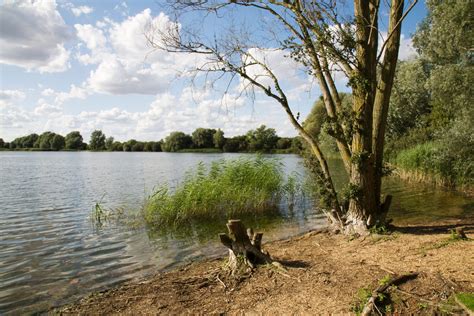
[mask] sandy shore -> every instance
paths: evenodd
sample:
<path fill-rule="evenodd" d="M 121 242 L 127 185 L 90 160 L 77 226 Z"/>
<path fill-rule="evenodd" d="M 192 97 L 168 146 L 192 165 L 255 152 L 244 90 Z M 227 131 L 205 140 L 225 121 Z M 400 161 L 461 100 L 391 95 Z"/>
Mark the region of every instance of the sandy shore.
<path fill-rule="evenodd" d="M 287 267 L 288 272 L 282 273 L 269 266 L 260 266 L 247 278 L 239 282 L 216 277 L 216 272 L 222 269 L 225 258 L 196 262 L 172 271 L 159 274 L 143 282 L 126 284 L 100 293 L 94 293 L 73 304 L 51 311 L 50 314 L 131 314 L 264 314 L 268 315 L 283 314 L 343 314 L 354 313 L 360 306 L 359 298 L 370 292 L 382 282 L 394 275 L 417 272 L 418 276 L 414 279 L 389 289 L 379 307 L 395 314 L 427 314 L 442 313 L 467 314 L 454 301 L 454 293 L 474 291 L 474 221 L 464 220 L 432 225 L 397 227 L 390 234 L 378 235 L 352 239 L 346 236 L 315 232 L 286 240 L 264 244 L 263 248 Z M 451 240 L 449 229 L 463 225 L 470 240 Z"/>

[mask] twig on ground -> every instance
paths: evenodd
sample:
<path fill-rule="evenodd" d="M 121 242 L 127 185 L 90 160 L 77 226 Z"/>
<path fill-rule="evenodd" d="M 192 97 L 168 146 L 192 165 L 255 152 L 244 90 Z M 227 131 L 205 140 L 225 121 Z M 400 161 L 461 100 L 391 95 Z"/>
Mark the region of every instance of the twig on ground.
<path fill-rule="evenodd" d="M 361 316 L 366 316 L 370 315 L 375 308 L 377 308 L 375 303 L 380 294 L 384 292 L 392 285 L 400 284 L 401 283 L 413 278 L 416 278 L 418 275 L 418 273 L 409 273 L 411 274 L 407 274 L 392 278 L 383 284 L 378 287 L 372 292 L 372 296 L 369 298 L 362 311 Z"/>

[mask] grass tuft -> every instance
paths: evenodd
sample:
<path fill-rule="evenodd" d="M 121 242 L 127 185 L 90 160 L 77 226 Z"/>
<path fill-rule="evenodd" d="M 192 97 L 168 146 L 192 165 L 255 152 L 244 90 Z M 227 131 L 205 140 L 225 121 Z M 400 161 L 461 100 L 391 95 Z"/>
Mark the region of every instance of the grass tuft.
<path fill-rule="evenodd" d="M 162 226 L 177 225 L 187 221 L 204 219 L 227 218 L 238 215 L 262 212 L 275 209 L 284 197 L 292 201 L 296 186 L 291 176 L 286 182 L 280 161 L 258 156 L 254 158 L 242 158 L 234 160 L 223 160 L 215 161 L 208 167 L 201 163 L 194 169 L 187 172 L 182 182 L 173 190 L 167 185 L 160 186 L 148 199 L 144 207 L 144 218 L 148 225 L 155 226 Z"/>

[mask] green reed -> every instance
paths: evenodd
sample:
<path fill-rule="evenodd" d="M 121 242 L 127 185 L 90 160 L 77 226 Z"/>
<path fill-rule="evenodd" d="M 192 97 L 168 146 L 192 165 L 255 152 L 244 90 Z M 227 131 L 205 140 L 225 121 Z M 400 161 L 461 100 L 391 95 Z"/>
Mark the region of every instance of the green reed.
<path fill-rule="evenodd" d="M 187 172 L 182 182 L 173 190 L 167 185 L 160 185 L 148 199 L 144 207 L 144 218 L 148 225 L 155 226 L 178 224 L 191 220 L 222 218 L 228 218 L 239 215 L 263 212 L 275 209 L 286 194 L 294 194 L 294 180 L 290 177 L 290 185 L 286 180 L 282 168 L 282 164 L 277 160 L 258 156 L 254 158 L 242 158 L 234 160 L 221 160 L 213 162 L 207 168 L 202 162 L 194 169 Z"/>

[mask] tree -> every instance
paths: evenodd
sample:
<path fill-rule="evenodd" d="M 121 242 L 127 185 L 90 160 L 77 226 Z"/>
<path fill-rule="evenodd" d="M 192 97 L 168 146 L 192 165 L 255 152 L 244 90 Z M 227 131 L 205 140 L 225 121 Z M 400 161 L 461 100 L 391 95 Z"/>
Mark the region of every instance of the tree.
<path fill-rule="evenodd" d="M 101 130 L 96 130 L 92 132 L 89 144 L 90 150 L 104 150 L 105 148 L 105 141 L 106 137 L 102 132 Z"/>
<path fill-rule="evenodd" d="M 132 139 L 128 141 L 123 144 L 123 151 L 130 152 L 131 152 L 133 148 L 137 142 L 135 139 Z"/>
<path fill-rule="evenodd" d="M 53 136 L 54 138 L 55 133 L 48 131 L 41 134 L 36 141 L 34 145 L 35 148 L 44 149 L 42 150 L 47 150 L 51 149 L 51 143 Z"/>
<path fill-rule="evenodd" d="M 428 15 L 423 22 L 414 37 L 414 44 L 421 56 L 422 62 L 428 64 L 429 72 L 428 89 L 430 90 L 432 111 L 430 117 L 432 126 L 436 129 L 446 128 L 460 114 L 471 108 L 472 98 L 473 65 L 472 49 L 465 40 L 472 38 L 472 30 L 469 22 L 474 5 L 471 1 L 437 1 L 432 0 L 427 1 Z"/>
<path fill-rule="evenodd" d="M 279 139 L 278 140 L 276 144 L 276 148 L 282 150 L 291 148 L 292 140 L 293 139 L 284 137 Z"/>
<path fill-rule="evenodd" d="M 0 148 L 5 148 L 5 143 L 3 139 L 4 138 L 0 138 Z"/>
<path fill-rule="evenodd" d="M 162 147 L 163 141 L 160 140 L 159 142 L 153 142 L 152 147 L 152 151 L 155 152 L 160 152 L 162 151 Z"/>
<path fill-rule="evenodd" d="M 396 138 L 402 136 L 409 130 L 415 127 L 421 127 L 424 123 L 423 117 L 431 112 L 430 102 L 430 95 L 427 88 L 428 74 L 426 67 L 421 60 L 415 60 L 398 63 L 394 85 L 393 94 L 390 101 L 390 106 L 388 114 L 387 133 L 388 138 Z"/>
<path fill-rule="evenodd" d="M 216 132 L 216 130 L 214 129 L 198 128 L 192 133 L 192 141 L 195 147 L 198 148 L 212 148 L 214 144 L 213 143 L 213 137 Z"/>
<path fill-rule="evenodd" d="M 106 150 L 111 151 L 113 150 L 114 138 L 111 136 L 109 137 L 105 140 L 105 148 Z"/>
<path fill-rule="evenodd" d="M 114 141 L 113 145 L 113 149 L 111 150 L 116 151 L 123 151 L 123 145 L 122 143 L 118 141 Z"/>
<path fill-rule="evenodd" d="M 260 152 L 269 152 L 276 147 L 276 144 L 278 140 L 275 129 L 271 128 L 267 128 L 265 125 L 261 125 L 261 126 L 254 130 L 250 130 L 246 135 L 250 150 Z"/>
<path fill-rule="evenodd" d="M 137 142 L 131 147 L 131 151 L 136 152 L 142 152 L 144 149 L 144 143 L 142 142 Z"/>
<path fill-rule="evenodd" d="M 65 145 L 65 138 L 61 135 L 57 134 L 53 134 L 55 135 L 51 138 L 50 145 L 50 149 L 52 150 L 56 150 L 56 151 L 64 149 Z"/>
<path fill-rule="evenodd" d="M 152 152 L 153 150 L 153 143 L 155 142 L 145 142 L 144 144 L 143 151 L 148 152 Z"/>
<path fill-rule="evenodd" d="M 36 141 L 37 141 L 39 137 L 37 134 L 34 133 L 23 137 L 16 138 L 13 142 L 16 146 L 18 148 L 34 148 L 34 145 Z"/>
<path fill-rule="evenodd" d="M 68 149 L 75 150 L 79 150 L 83 149 L 84 144 L 83 143 L 83 138 L 79 131 L 73 131 L 69 133 L 68 133 L 65 138 L 65 148 Z"/>
<path fill-rule="evenodd" d="M 213 143 L 215 148 L 217 148 L 222 149 L 225 143 L 224 132 L 220 129 L 219 129 L 214 133 L 213 138 Z"/>
<path fill-rule="evenodd" d="M 247 137 L 243 135 L 239 136 L 237 136 L 230 138 L 226 139 L 226 141 L 223 147 L 223 151 L 226 152 L 245 152 L 248 150 L 248 146 Z"/>
<path fill-rule="evenodd" d="M 274 20 L 264 25 L 271 26 L 267 31 L 268 39 L 278 37 L 271 43 L 279 50 L 287 53 L 318 82 L 336 143 L 349 177 L 348 187 L 351 194 L 345 208 L 335 189 L 328 165 L 318 141 L 305 130 L 292 110 L 280 78 L 268 63 L 255 52 L 265 52 L 265 48 L 255 49 L 255 41 L 250 41 L 248 32 L 238 34 L 235 29 L 223 36 L 200 37 L 194 30 L 188 30 L 182 21 L 177 21 L 165 31 L 148 37 L 154 47 L 173 52 L 201 54 L 206 58 L 205 64 L 195 70 L 210 75 L 216 74 L 219 80 L 227 74 L 230 80 L 238 76 L 249 87 L 256 89 L 271 98 L 285 110 L 291 123 L 307 144 L 319 166 L 322 186 L 325 190 L 328 202 L 326 215 L 334 226 L 348 233 L 355 231 L 366 233 L 368 227 L 384 223 L 391 198 L 381 203 L 381 180 L 383 173 L 383 154 L 387 117 L 390 98 L 399 51 L 402 21 L 417 1 L 413 0 L 405 10 L 405 0 L 392 0 L 386 3 L 378 0 L 353 0 L 353 14 L 348 14 L 345 3 L 330 0 L 312 1 L 274 1 L 266 2 L 241 0 L 224 3 L 208 1 L 175 1 L 175 8 L 184 13 L 192 9 L 204 11 L 207 17 L 233 6 L 258 10 Z M 352 114 L 349 121 L 344 119 L 341 98 L 334 80 L 334 68 L 347 75 L 352 92 Z M 384 30 L 378 25 L 388 25 L 385 40 L 379 44 L 379 34 Z M 274 31 L 279 27 L 285 29 L 287 33 Z M 387 8 L 388 12 L 380 12 L 382 8 Z M 382 19 L 388 16 L 388 23 Z"/>
<path fill-rule="evenodd" d="M 162 146 L 163 151 L 172 152 L 176 152 L 183 149 L 187 149 L 191 147 L 192 143 L 192 137 L 182 132 L 173 132 L 168 136 L 166 137 Z"/>

